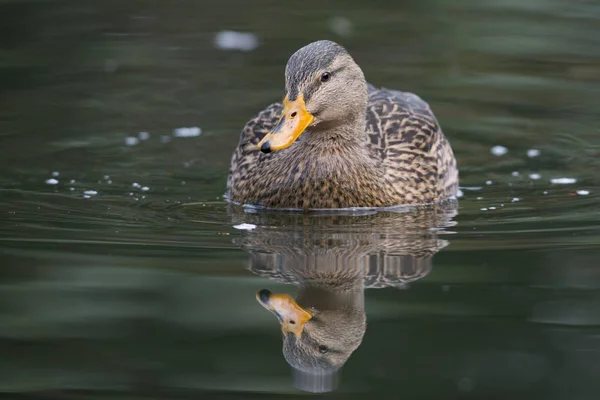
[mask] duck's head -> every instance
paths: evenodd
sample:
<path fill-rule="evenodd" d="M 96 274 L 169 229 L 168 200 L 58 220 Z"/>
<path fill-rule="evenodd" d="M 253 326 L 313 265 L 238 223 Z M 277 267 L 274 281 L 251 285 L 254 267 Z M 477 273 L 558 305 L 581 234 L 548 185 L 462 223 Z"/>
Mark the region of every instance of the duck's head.
<path fill-rule="evenodd" d="M 322 40 L 310 44 L 298 50 L 290 57 L 285 70 L 285 93 L 281 118 L 274 128 L 259 142 L 258 147 L 264 153 L 285 149 L 294 143 L 308 127 L 313 132 L 335 128 L 341 125 L 351 125 L 364 119 L 368 98 L 367 84 L 363 72 L 344 48 L 338 44 L 331 41 Z"/>
<path fill-rule="evenodd" d="M 294 370 L 297 379 L 296 383 L 301 389 L 315 392 L 330 391 L 335 384 L 338 371 L 362 341 L 366 328 L 366 318 L 363 310 L 355 310 L 348 308 L 325 310 L 319 310 L 302 307 L 290 296 L 286 294 L 274 294 L 267 290 L 262 290 L 257 293 L 257 299 L 260 304 L 275 315 L 280 320 L 283 336 L 283 353 L 287 362 Z"/>

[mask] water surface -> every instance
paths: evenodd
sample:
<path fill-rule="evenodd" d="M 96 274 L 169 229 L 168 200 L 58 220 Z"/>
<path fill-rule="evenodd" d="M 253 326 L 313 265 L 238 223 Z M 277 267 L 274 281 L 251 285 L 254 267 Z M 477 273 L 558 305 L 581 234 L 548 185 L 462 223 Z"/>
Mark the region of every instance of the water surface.
<path fill-rule="evenodd" d="M 332 397 L 485 398 L 589 399 L 597 397 L 600 342 L 600 250 L 598 105 L 600 101 L 600 36 L 596 27 L 600 11 L 595 2 L 554 0 L 477 2 L 410 1 L 399 4 L 382 1 L 287 4 L 263 1 L 250 5 L 236 0 L 197 2 L 41 2 L 0 0 L 0 292 L 0 392 L 45 395 L 54 398 L 250 398 L 303 396 L 282 353 L 282 333 L 277 320 L 254 299 L 259 289 L 295 296 L 302 293 L 301 280 L 308 275 L 316 285 L 335 280 L 340 268 L 350 274 L 357 304 L 364 300 L 365 334 L 344 365 Z M 337 215 L 274 214 L 230 207 L 222 198 L 230 156 L 243 124 L 266 105 L 282 97 L 284 65 L 290 54 L 304 44 L 323 38 L 339 41 L 352 53 L 372 84 L 414 92 L 430 103 L 454 149 L 459 164 L 463 194 L 454 210 L 435 209 Z M 215 34 L 226 29 L 258 35 L 258 47 L 251 51 L 228 51 L 215 46 Z M 505 146 L 505 155 L 493 155 L 493 146 Z"/>

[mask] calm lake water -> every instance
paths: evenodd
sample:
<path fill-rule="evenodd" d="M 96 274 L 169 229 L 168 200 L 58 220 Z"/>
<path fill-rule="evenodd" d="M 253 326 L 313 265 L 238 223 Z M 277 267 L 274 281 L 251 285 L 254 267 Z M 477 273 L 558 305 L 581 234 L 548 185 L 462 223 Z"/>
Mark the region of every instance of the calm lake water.
<path fill-rule="evenodd" d="M 593 1 L 539 0 L 525 2 L 512 0 L 446 2 L 442 0 L 305 2 L 243 1 L 0 1 L 0 393 L 62 399 L 292 398 L 309 395 L 305 389 L 330 391 L 327 396 L 345 398 L 431 398 L 596 399 L 600 391 L 600 123 L 600 4 Z M 284 65 L 293 51 L 310 42 L 324 37 L 346 45 L 372 84 L 416 93 L 430 103 L 455 151 L 460 169 L 462 195 L 456 207 L 338 215 L 277 214 L 230 208 L 222 199 L 230 158 L 243 124 L 266 105 L 282 98 Z M 352 296 L 331 307 L 330 346 L 349 356 L 340 373 L 322 380 L 296 374 L 283 357 L 280 323 L 254 299 L 261 288 L 295 297 L 336 296 L 340 285 L 352 288 Z M 219 31 L 250 33 L 232 40 L 250 47 L 246 50 L 224 49 Z M 355 320 L 343 314 L 350 303 Z M 355 349 L 343 340 L 353 334 Z"/>

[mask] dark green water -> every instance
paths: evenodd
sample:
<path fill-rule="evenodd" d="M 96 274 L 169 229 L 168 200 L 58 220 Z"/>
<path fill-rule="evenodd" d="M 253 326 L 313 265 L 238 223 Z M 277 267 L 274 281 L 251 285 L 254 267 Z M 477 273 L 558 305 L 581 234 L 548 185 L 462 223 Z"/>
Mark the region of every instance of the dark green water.
<path fill-rule="evenodd" d="M 64 399 L 217 398 L 289 398 L 309 395 L 295 388 L 291 370 L 283 357 L 279 322 L 255 301 L 255 292 L 263 288 L 295 296 L 300 272 L 309 270 L 317 283 L 335 276 L 341 266 L 356 273 L 352 281 L 367 318 L 363 339 L 343 367 L 337 388 L 326 396 L 345 398 L 433 398 L 596 399 L 600 390 L 600 247 L 600 115 L 600 6 L 594 1 L 539 0 L 526 2 L 509 0 L 448 2 L 443 0 L 348 2 L 201 1 L 0 1 L 0 391 L 6 395 Z M 322 37 L 336 40 L 348 48 L 373 84 L 417 93 L 431 104 L 458 158 L 463 194 L 457 209 L 337 216 L 278 215 L 231 210 L 222 199 L 229 160 L 243 124 L 262 107 L 282 97 L 284 64 L 293 50 Z M 226 29 L 257 34 L 260 45 L 251 52 L 216 49 L 215 34 Z M 200 136 L 174 137 L 175 128 L 201 127 Z M 349 32 L 331 30 L 335 16 L 350 23 Z M 149 138 L 127 146 L 126 139 L 147 131 Z M 552 184 L 552 178 L 574 178 L 574 184 Z M 509 152 L 497 157 L 489 149 L 504 145 Z M 255 225 L 251 231 L 234 228 L 243 223 Z M 350 329 L 340 321 L 340 336 Z"/>

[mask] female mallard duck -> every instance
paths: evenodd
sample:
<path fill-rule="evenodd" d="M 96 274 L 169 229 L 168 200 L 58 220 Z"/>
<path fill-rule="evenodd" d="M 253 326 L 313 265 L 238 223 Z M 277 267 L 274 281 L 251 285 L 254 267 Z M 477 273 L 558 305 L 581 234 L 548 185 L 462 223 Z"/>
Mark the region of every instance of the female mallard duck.
<path fill-rule="evenodd" d="M 428 104 L 414 94 L 385 89 L 377 89 L 367 83 L 361 69 L 343 47 L 331 41 L 316 41 L 298 50 L 289 58 L 285 73 L 286 94 L 283 102 L 270 105 L 244 127 L 238 147 L 233 154 L 227 185 L 227 198 L 236 203 L 260 205 L 271 208 L 317 209 L 322 208 L 378 207 L 406 204 L 438 203 L 455 195 L 458 187 L 458 173 L 453 152 Z"/>

